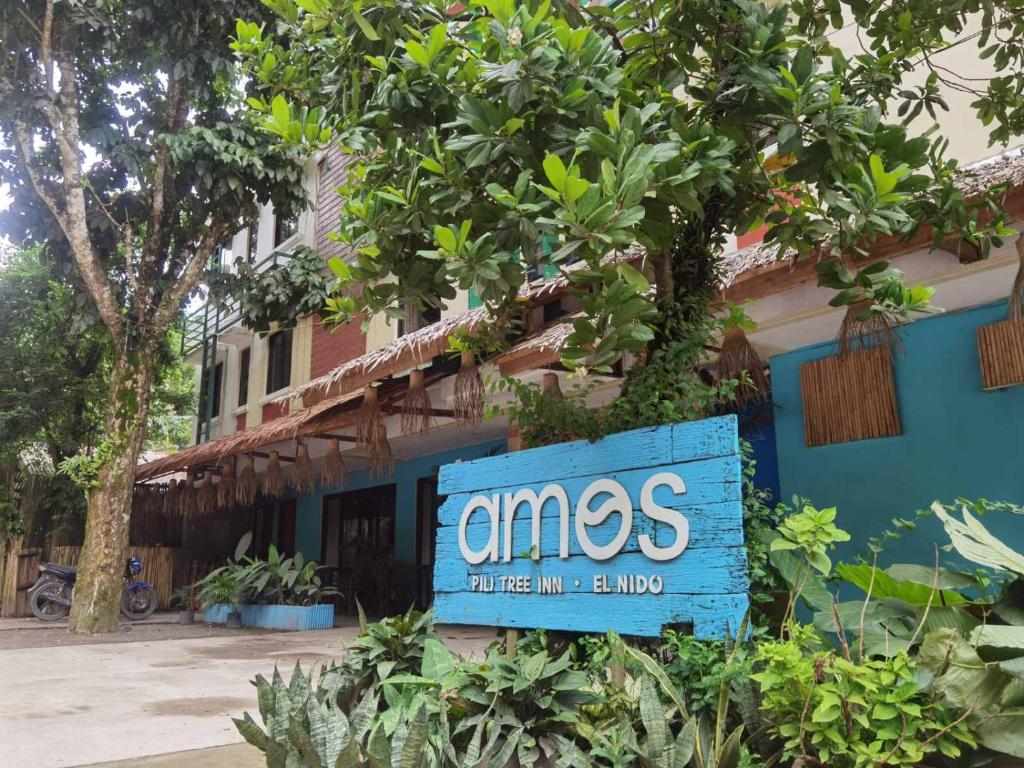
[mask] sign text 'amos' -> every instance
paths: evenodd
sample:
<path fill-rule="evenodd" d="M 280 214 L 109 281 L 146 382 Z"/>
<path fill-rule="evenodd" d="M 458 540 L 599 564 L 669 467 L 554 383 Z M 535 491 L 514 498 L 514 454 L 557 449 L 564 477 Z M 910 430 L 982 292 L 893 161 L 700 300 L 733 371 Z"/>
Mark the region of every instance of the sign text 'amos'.
<path fill-rule="evenodd" d="M 743 546 L 739 451 L 735 416 L 623 433 L 593 443 L 575 442 L 443 466 L 438 490 L 449 497 L 440 510 L 434 582 L 436 619 L 443 622 L 601 632 L 612 629 L 625 634 L 657 635 L 665 624 L 690 623 L 699 637 L 719 637 L 736 631 L 747 608 L 747 564 Z"/>

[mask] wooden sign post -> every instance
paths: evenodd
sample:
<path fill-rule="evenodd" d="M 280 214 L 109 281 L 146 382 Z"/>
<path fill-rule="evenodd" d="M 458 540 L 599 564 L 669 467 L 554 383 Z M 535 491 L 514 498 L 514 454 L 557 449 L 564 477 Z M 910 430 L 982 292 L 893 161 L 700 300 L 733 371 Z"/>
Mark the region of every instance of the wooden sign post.
<path fill-rule="evenodd" d="M 442 466 L 438 492 L 449 497 L 440 509 L 434 581 L 434 614 L 438 622 L 590 632 L 613 630 L 626 635 L 657 636 L 667 624 L 690 623 L 697 638 L 721 638 L 737 632 L 748 606 L 748 572 L 743 539 L 739 443 L 735 416 L 619 433 L 592 444 L 583 440 Z"/>

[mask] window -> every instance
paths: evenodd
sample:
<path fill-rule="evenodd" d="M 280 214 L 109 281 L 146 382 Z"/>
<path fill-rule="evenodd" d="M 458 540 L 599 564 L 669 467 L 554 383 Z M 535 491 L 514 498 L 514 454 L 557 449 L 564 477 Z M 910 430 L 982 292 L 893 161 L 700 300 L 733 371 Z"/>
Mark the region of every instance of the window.
<path fill-rule="evenodd" d="M 250 360 L 251 358 L 249 347 L 240 352 L 239 373 L 239 385 L 237 403 L 239 407 L 246 405 L 248 397 Z"/>
<path fill-rule="evenodd" d="M 212 405 L 212 409 L 210 413 L 210 418 L 217 418 L 220 414 L 221 396 L 221 392 L 223 380 L 223 363 L 217 363 L 214 368 L 214 375 Z M 201 418 L 207 417 L 207 400 L 209 393 L 209 368 L 202 373 L 200 385 L 199 412 Z"/>
<path fill-rule="evenodd" d="M 400 337 L 412 332 L 432 325 L 441 319 L 441 310 L 437 307 L 428 307 L 423 310 L 418 310 L 410 306 L 406 306 L 406 318 L 399 318 L 397 325 L 397 336 Z"/>
<path fill-rule="evenodd" d="M 257 256 L 258 242 L 258 233 L 259 231 L 258 220 L 254 220 L 249 224 L 248 236 L 247 256 L 250 262 L 254 262 Z"/>
<path fill-rule="evenodd" d="M 859 440 L 902 435 L 895 387 L 892 354 L 888 346 L 874 346 L 852 351 L 845 357 L 833 356 L 800 365 L 800 380 L 803 403 L 805 442 L 808 447 L 822 446 Z"/>
<path fill-rule="evenodd" d="M 287 217 L 279 216 L 275 216 L 275 231 L 274 242 L 275 248 L 298 232 L 298 217 L 293 215 Z"/>
<path fill-rule="evenodd" d="M 269 394 L 288 387 L 290 383 L 290 375 L 292 351 L 292 337 L 291 330 L 276 332 L 268 338 L 268 353 L 267 384 L 266 393 Z"/>

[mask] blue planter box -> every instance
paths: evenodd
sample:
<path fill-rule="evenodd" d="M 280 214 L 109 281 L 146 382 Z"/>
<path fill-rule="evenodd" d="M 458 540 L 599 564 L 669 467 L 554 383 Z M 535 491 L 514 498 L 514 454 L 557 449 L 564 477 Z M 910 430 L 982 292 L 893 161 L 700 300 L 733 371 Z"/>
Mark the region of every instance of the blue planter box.
<path fill-rule="evenodd" d="M 333 604 L 321 604 L 315 606 L 247 605 L 238 606 L 243 626 L 282 630 L 305 631 L 333 628 L 335 608 Z M 234 607 L 224 604 L 220 604 L 203 609 L 203 621 L 210 623 L 226 623 L 227 615 Z"/>

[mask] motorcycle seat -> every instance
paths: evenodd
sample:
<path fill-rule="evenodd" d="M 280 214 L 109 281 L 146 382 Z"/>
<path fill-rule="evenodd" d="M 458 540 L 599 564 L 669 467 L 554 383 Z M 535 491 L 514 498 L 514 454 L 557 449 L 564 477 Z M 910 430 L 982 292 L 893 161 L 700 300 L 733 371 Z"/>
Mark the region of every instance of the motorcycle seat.
<path fill-rule="evenodd" d="M 43 563 L 42 568 L 43 572 L 49 573 L 61 578 L 73 580 L 76 578 L 77 570 L 76 566 L 68 566 L 50 563 Z"/>

